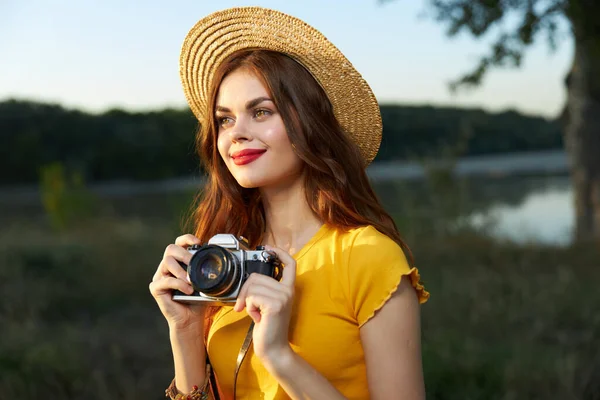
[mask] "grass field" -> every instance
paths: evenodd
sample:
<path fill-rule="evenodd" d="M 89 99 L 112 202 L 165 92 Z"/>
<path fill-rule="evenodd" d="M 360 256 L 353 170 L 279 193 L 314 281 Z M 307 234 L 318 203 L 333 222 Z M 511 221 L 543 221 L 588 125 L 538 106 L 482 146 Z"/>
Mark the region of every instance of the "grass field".
<path fill-rule="evenodd" d="M 53 229 L 41 213 L 29 212 L 7 218 L 0 233 L 0 393 L 0 399 L 161 399 L 172 376 L 172 362 L 166 324 L 148 291 L 148 284 L 167 244 L 180 234 L 179 221 L 187 200 L 181 196 L 144 201 L 140 199 L 122 199 L 115 205 L 105 205 L 73 220 L 62 230 Z M 435 234 L 399 220 L 432 297 L 423 307 L 423 351 L 428 399 L 600 399 L 600 250 L 591 246 L 573 246 L 565 248 L 537 245 L 519 245 L 492 239 L 483 232 L 462 229 Z"/>

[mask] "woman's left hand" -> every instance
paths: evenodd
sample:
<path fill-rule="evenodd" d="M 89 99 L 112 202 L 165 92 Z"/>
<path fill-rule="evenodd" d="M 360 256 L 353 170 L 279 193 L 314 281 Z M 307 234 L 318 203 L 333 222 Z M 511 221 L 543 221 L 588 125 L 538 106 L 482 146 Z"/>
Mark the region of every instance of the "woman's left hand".
<path fill-rule="evenodd" d="M 239 312 L 245 309 L 248 314 L 253 320 L 255 324 L 253 332 L 253 348 L 256 355 L 265 363 L 271 364 L 275 361 L 281 360 L 291 349 L 289 344 L 288 333 L 292 308 L 296 275 L 296 261 L 285 251 L 275 246 L 265 246 L 265 250 L 274 253 L 284 265 L 282 277 L 279 282 L 271 277 L 256 273 L 251 274 L 243 286 L 234 307 L 235 311 Z"/>

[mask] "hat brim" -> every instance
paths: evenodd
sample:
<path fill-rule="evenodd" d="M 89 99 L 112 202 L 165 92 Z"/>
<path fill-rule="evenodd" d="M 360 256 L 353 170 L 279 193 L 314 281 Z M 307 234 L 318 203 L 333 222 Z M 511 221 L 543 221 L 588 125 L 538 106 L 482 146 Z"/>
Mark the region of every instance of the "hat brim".
<path fill-rule="evenodd" d="M 300 19 L 278 11 L 257 7 L 240 7 L 218 11 L 198 21 L 185 38 L 180 57 L 180 76 L 187 101 L 192 111 L 201 122 L 206 120 L 207 104 L 210 85 L 215 72 L 224 59 L 233 53 L 243 49 L 260 48 L 285 53 L 304 66 L 324 89 L 333 107 L 335 115 L 343 129 L 359 147 L 366 167 L 375 158 L 380 145 L 382 133 L 382 123 L 379 105 L 369 85 L 346 58 L 323 34 Z"/>

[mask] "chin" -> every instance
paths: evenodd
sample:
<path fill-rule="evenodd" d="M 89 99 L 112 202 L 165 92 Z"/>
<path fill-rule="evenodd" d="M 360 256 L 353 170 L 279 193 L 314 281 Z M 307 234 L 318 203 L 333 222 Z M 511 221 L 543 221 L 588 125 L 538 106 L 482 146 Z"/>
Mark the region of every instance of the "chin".
<path fill-rule="evenodd" d="M 258 188 L 275 185 L 282 183 L 289 180 L 291 178 L 285 176 L 281 177 L 267 176 L 236 176 L 235 178 L 238 184 L 242 187 L 248 189 L 254 188 Z"/>
<path fill-rule="evenodd" d="M 257 187 L 263 186 L 255 183 L 251 181 L 239 181 L 239 180 L 237 181 L 240 186 L 246 189 L 259 188 Z"/>
<path fill-rule="evenodd" d="M 238 184 L 242 187 L 247 189 L 256 188 L 266 185 L 268 182 L 267 180 L 258 178 L 257 177 L 241 176 L 234 176 Z"/>
<path fill-rule="evenodd" d="M 290 169 L 286 171 L 277 171 L 278 173 L 273 174 L 274 171 L 267 171 L 263 169 L 260 170 L 234 171 L 239 173 L 233 175 L 236 181 L 240 186 L 247 189 L 278 185 L 287 185 L 299 178 L 302 170 Z"/>

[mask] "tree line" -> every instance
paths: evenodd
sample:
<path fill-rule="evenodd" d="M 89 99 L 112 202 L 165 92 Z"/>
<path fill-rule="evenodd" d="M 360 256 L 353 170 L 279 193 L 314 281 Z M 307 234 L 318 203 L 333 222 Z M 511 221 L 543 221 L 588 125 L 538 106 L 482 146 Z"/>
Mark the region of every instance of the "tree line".
<path fill-rule="evenodd" d="M 119 179 L 145 180 L 160 179 L 199 174 L 199 164 L 194 148 L 194 137 L 198 127 L 197 121 L 188 109 L 167 109 L 148 112 L 131 112 L 117 109 L 95 114 L 65 108 L 60 105 L 18 100 L 0 101 L 0 182 L 5 185 L 37 182 L 43 166 L 58 162 L 67 169 L 80 173 L 86 181 L 99 181 Z M 448 153 L 456 155 L 475 155 L 559 148 L 563 147 L 561 129 L 559 121 L 523 115 L 514 111 L 491 113 L 478 109 L 445 108 L 426 106 L 381 105 L 384 130 L 382 145 L 375 162 L 440 156 Z"/>

